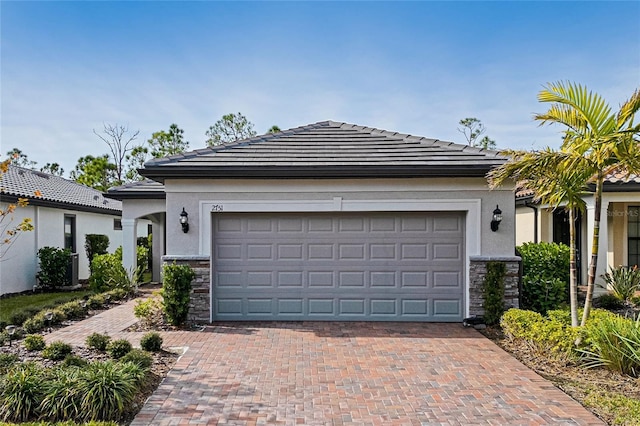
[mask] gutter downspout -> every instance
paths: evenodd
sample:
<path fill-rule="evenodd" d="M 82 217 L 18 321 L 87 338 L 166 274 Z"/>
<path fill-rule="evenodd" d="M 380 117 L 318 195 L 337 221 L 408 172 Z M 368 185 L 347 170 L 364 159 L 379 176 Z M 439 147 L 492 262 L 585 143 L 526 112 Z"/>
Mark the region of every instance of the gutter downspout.
<path fill-rule="evenodd" d="M 538 244 L 538 210 L 536 206 L 529 203 L 525 201 L 523 206 L 533 209 L 534 213 L 534 243 Z"/>

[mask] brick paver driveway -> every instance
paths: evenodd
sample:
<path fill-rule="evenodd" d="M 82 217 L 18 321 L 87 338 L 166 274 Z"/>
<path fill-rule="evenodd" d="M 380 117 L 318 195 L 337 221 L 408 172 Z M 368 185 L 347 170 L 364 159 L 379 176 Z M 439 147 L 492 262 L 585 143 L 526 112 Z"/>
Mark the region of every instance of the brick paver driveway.
<path fill-rule="evenodd" d="M 507 425 L 538 424 L 603 424 L 583 407 L 507 354 L 475 330 L 465 329 L 459 324 L 350 323 L 309 323 L 229 323 L 208 327 L 189 343 L 189 349 L 177 364 L 167 379 L 145 405 L 134 424 L 179 424 L 217 424 L 262 424 L 271 423 L 317 425 L 365 424 L 460 425 L 483 424 Z"/>
<path fill-rule="evenodd" d="M 473 329 L 465 329 L 459 324 L 294 322 L 290 323 L 221 323 L 205 327 L 203 331 L 164 333 L 165 345 L 189 347 L 168 376 L 144 406 L 132 425 L 234 424 L 375 425 L 602 425 L 600 421 L 576 402 L 530 370 Z M 106 331 L 110 327 L 122 327 L 133 306 L 132 302 L 102 314 L 102 318 L 84 321 L 75 330 L 70 327 L 50 338 L 64 337 L 77 343 L 91 330 Z M 136 340 L 138 333 L 121 333 L 111 329 L 110 335 Z"/>

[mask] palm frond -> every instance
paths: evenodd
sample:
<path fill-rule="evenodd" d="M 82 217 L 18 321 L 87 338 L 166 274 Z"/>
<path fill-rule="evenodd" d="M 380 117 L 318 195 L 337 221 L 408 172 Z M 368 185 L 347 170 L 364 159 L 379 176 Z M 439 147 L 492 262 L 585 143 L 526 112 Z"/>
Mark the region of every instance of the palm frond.
<path fill-rule="evenodd" d="M 564 109 L 574 110 L 576 114 L 580 115 L 583 122 L 587 123 L 585 127 L 589 128 L 591 132 L 597 135 L 605 133 L 615 126 L 615 117 L 611 114 L 611 109 L 604 99 L 596 93 L 589 91 L 586 87 L 579 84 L 574 84 L 570 82 L 558 82 L 554 83 L 550 83 L 537 95 L 540 102 L 559 104 L 565 107 Z M 567 122 L 563 121 L 556 121 L 562 124 L 566 124 L 576 122 L 575 120 Z M 559 116 L 566 118 L 566 113 Z M 556 106 L 552 105 L 550 112 Z M 550 113 L 550 118 L 554 115 Z M 555 121 L 551 119 L 549 121 Z"/>
<path fill-rule="evenodd" d="M 617 116 L 617 122 L 619 129 L 628 124 L 632 126 L 635 115 L 640 109 L 640 89 L 636 89 L 630 98 L 621 106 Z"/>

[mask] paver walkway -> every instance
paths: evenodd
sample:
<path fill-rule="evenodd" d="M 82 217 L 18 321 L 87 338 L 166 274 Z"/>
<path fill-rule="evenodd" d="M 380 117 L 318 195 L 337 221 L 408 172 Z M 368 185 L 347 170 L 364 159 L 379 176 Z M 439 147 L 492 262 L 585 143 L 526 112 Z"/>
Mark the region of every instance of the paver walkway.
<path fill-rule="evenodd" d="M 201 331 L 163 333 L 165 346 L 189 347 L 167 377 L 146 403 L 132 425 L 184 425 L 195 424 L 258 425 L 263 424 L 302 425 L 600 425 L 604 424 L 575 401 L 519 362 L 476 331 L 456 324 L 308 322 L 266 323 L 223 323 L 207 326 Z M 82 346 L 85 336 L 95 331 L 107 332 L 114 338 L 125 337 L 136 344 L 142 334 L 121 332 L 134 322 L 132 301 L 74 325 L 51 333 L 47 340 L 61 340 Z"/>

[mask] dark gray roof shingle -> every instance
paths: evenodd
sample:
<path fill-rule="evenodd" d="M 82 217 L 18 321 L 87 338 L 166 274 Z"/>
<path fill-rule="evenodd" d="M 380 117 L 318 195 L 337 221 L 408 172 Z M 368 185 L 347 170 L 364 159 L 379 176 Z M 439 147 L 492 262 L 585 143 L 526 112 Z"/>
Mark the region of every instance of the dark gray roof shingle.
<path fill-rule="evenodd" d="M 484 176 L 489 169 L 507 160 L 500 153 L 447 142 L 345 123 L 330 121 L 325 121 L 279 132 L 154 160 L 148 161 L 140 172 L 145 176 L 162 182 L 165 177 L 283 177 L 361 177 L 394 176 L 412 177 L 417 176 Z"/>
<path fill-rule="evenodd" d="M 119 200 L 128 199 L 166 199 L 166 195 L 164 185 L 160 183 L 147 179 L 146 180 L 129 183 L 121 186 L 110 188 L 105 195 L 107 197 Z"/>
<path fill-rule="evenodd" d="M 0 193 L 3 197 L 3 201 L 18 197 L 29 199 L 30 204 L 41 205 L 85 211 L 90 211 L 120 215 L 122 211 L 122 203 L 116 200 L 105 198 L 101 192 L 67 179 L 37 171 L 10 165 L 8 171 L 2 175 L 0 182 Z"/>

